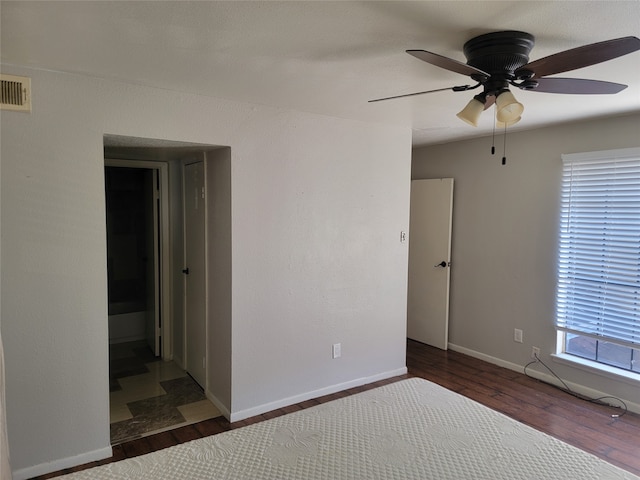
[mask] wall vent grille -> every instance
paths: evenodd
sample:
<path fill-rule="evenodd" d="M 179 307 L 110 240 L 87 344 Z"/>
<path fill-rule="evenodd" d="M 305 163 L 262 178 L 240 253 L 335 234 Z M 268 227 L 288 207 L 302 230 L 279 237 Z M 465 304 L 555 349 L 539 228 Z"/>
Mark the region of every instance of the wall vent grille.
<path fill-rule="evenodd" d="M 16 111 L 31 112 L 31 91 L 30 78 L 10 75 L 0 74 L 0 109 Z"/>

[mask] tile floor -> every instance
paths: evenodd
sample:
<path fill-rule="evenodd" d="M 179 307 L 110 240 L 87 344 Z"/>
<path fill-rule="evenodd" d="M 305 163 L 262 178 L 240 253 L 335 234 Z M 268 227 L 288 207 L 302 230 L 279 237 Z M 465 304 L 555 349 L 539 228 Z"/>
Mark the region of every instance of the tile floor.
<path fill-rule="evenodd" d="M 110 345 L 110 379 L 111 441 L 112 445 L 220 416 L 220 412 L 206 397 L 201 387 L 185 372 L 172 362 L 166 362 L 156 358 L 144 341 Z"/>

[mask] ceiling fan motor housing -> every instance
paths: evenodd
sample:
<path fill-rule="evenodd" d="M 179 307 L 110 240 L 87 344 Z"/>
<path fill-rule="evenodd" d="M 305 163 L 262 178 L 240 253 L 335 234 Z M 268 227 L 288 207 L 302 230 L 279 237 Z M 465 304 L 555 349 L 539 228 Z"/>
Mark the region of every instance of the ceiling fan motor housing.
<path fill-rule="evenodd" d="M 496 91 L 507 87 L 509 81 L 516 79 L 514 72 L 529 62 L 529 54 L 535 43 L 534 36 L 525 32 L 515 31 L 501 31 L 481 35 L 471 39 L 464 44 L 463 49 L 468 65 L 472 66 L 490 74 L 490 80 L 477 74 L 470 75 L 475 80 L 484 84 L 489 80 L 494 86 L 485 85 L 485 90 Z"/>

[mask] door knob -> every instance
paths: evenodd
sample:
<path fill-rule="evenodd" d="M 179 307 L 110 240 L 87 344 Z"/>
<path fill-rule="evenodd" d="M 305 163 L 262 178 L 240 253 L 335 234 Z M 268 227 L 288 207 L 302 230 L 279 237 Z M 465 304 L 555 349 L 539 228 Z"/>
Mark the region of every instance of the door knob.
<path fill-rule="evenodd" d="M 183 273 L 187 275 L 189 274 L 189 269 L 187 266 L 187 268 L 182 270 L 182 274 Z"/>
<path fill-rule="evenodd" d="M 434 264 L 434 269 L 435 267 L 439 267 L 443 268 L 447 266 L 447 262 L 445 261 L 443 261 L 439 263 L 435 265 Z"/>

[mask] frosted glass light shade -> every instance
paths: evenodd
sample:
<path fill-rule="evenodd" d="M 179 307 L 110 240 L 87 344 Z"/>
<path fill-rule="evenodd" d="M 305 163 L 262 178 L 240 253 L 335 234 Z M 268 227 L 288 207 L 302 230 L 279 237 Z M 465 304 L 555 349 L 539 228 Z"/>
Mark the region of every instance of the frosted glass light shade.
<path fill-rule="evenodd" d="M 496 128 L 501 129 L 511 126 L 515 124 L 521 120 L 521 118 L 519 115 L 517 118 L 508 122 L 506 122 L 496 121 Z"/>
<path fill-rule="evenodd" d="M 469 124 L 475 127 L 477 126 L 479 118 L 481 114 L 484 110 L 484 103 L 480 101 L 474 97 L 464 108 L 464 109 L 457 114 L 457 117 Z"/>
<path fill-rule="evenodd" d="M 514 122 L 520 117 L 524 110 L 524 106 L 516 100 L 513 94 L 507 90 L 499 94 L 496 99 L 497 115 L 496 117 L 499 122 L 507 123 Z"/>

